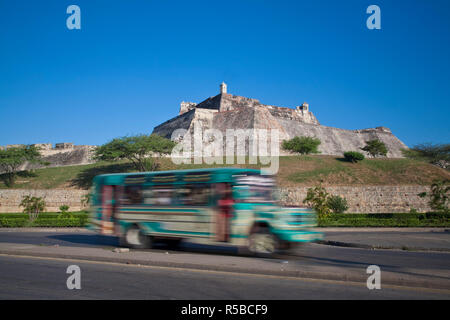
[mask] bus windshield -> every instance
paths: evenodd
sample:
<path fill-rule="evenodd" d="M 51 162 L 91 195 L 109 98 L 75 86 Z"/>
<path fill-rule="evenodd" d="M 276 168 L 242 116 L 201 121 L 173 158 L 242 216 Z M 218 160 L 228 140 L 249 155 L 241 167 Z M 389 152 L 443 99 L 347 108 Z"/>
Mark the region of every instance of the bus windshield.
<path fill-rule="evenodd" d="M 257 203 L 272 203 L 276 201 L 276 197 L 274 195 L 275 188 L 275 183 L 272 177 L 268 176 L 256 175 L 249 175 L 247 176 L 240 176 L 236 177 L 236 188 L 242 192 L 243 196 L 240 202 Z"/>

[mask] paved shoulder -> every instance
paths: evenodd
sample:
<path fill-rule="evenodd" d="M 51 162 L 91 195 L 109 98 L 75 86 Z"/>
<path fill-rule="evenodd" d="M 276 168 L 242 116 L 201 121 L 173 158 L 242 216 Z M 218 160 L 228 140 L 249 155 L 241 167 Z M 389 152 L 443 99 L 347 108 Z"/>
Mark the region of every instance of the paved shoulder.
<path fill-rule="evenodd" d="M 368 248 L 383 248 L 390 249 L 415 250 L 450 251 L 450 228 L 342 228 L 325 228 L 321 229 L 325 234 L 325 242 L 330 244 Z"/>

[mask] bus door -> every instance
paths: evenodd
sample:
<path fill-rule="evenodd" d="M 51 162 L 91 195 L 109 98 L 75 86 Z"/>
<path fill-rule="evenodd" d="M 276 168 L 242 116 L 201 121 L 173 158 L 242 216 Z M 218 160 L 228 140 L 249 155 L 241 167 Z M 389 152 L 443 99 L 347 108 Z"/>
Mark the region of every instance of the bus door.
<path fill-rule="evenodd" d="M 102 234 L 114 234 L 114 228 L 113 215 L 115 207 L 114 202 L 114 186 L 108 185 L 104 185 L 102 188 L 102 208 L 101 231 Z"/>
<path fill-rule="evenodd" d="M 215 212 L 216 238 L 215 236 L 216 241 L 225 242 L 229 242 L 231 235 L 231 219 L 233 215 L 233 207 L 234 201 L 232 196 L 232 192 L 231 185 L 227 183 L 218 183 L 215 188 L 216 208 Z"/>

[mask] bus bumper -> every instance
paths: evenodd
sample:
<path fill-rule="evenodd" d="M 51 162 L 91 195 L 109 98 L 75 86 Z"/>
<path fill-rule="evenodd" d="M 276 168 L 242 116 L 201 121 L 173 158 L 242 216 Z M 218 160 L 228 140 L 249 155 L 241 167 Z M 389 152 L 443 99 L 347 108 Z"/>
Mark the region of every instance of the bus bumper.
<path fill-rule="evenodd" d="M 311 242 L 319 240 L 322 240 L 324 237 L 322 232 L 320 232 L 309 230 L 279 230 L 278 232 L 274 232 L 274 233 L 277 237 L 283 241 L 292 242 Z"/>

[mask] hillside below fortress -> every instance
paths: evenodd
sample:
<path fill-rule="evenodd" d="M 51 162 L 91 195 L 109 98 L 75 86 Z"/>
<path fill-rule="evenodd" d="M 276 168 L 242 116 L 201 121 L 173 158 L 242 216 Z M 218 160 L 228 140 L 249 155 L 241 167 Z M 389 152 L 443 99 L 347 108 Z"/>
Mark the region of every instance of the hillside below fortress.
<path fill-rule="evenodd" d="M 366 141 L 378 139 L 384 142 L 388 149 L 387 157 L 394 158 L 402 157 L 401 149 L 408 147 L 401 141 L 386 127 L 380 127 L 356 130 L 348 130 L 321 125 L 309 108 L 307 103 L 291 108 L 262 104 L 256 99 L 233 95 L 228 93 L 226 83 L 221 83 L 220 88 L 220 93 L 197 104 L 192 102 L 181 102 L 178 116 L 171 119 L 155 127 L 152 132 L 168 138 L 172 138 L 172 133 L 178 129 L 186 129 L 192 135 L 195 124 L 204 129 L 219 129 L 224 136 L 227 129 L 279 129 L 280 147 L 283 140 L 290 139 L 296 136 L 307 136 L 319 138 L 321 142 L 318 150 L 325 155 L 341 155 L 347 151 L 355 151 L 364 152 L 360 149 L 365 146 Z M 280 155 L 287 155 L 288 153 L 280 149 Z"/>

